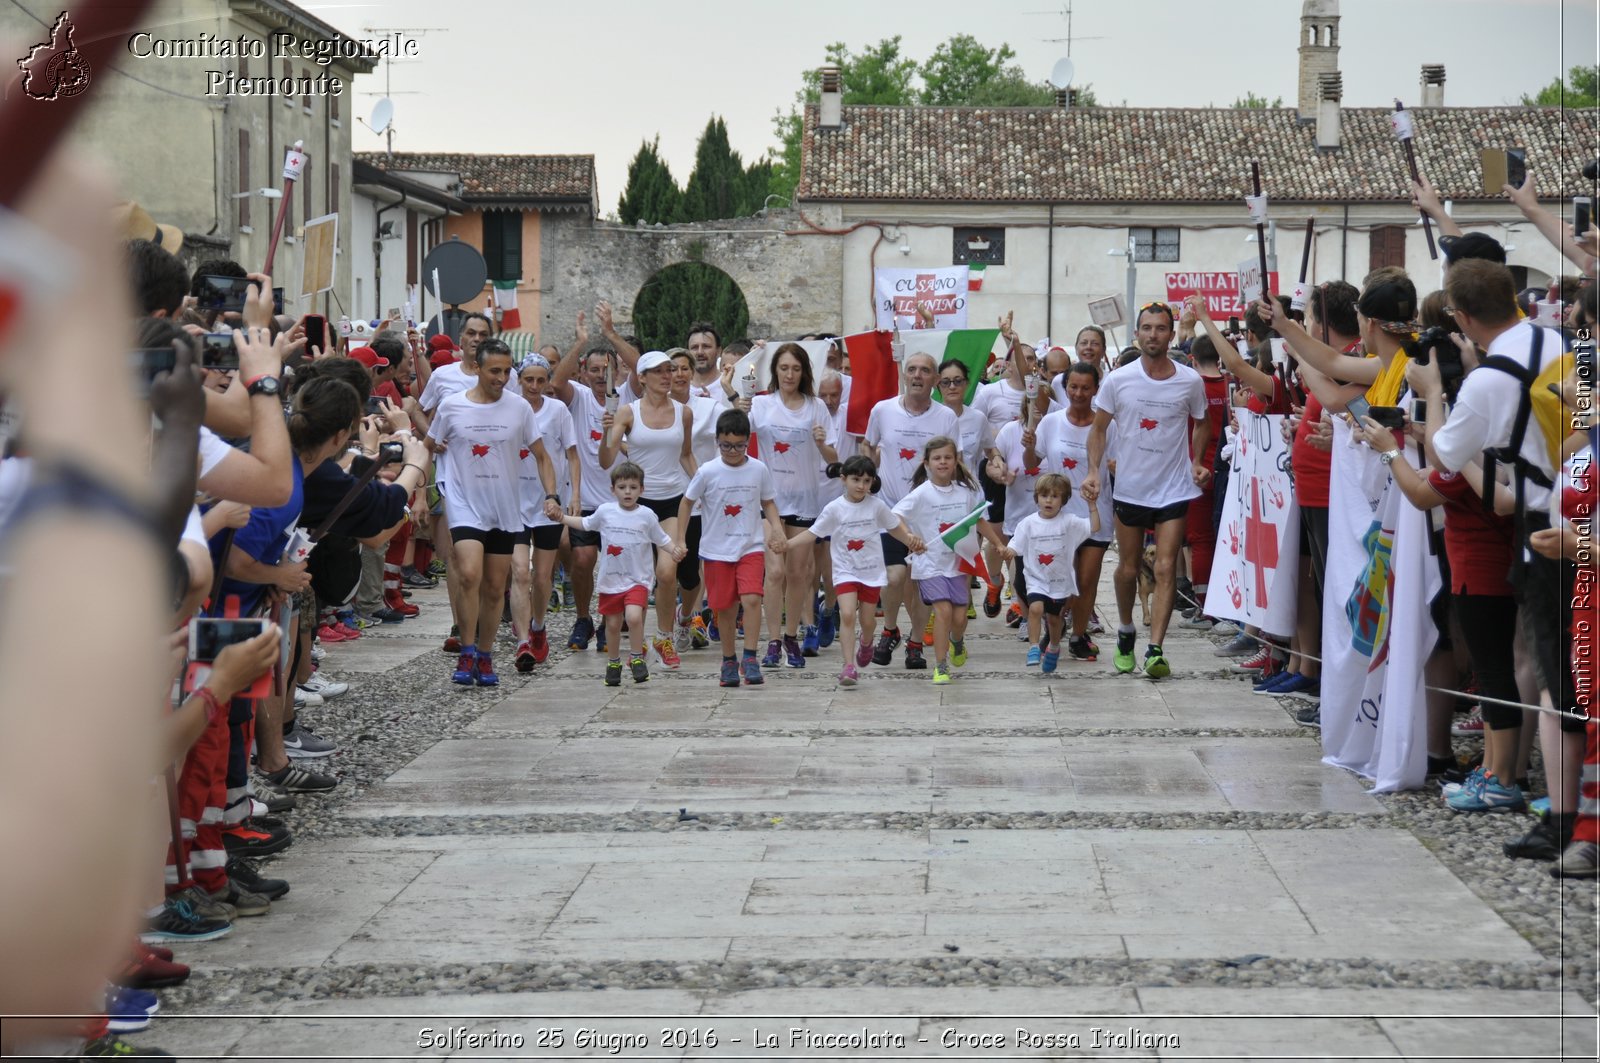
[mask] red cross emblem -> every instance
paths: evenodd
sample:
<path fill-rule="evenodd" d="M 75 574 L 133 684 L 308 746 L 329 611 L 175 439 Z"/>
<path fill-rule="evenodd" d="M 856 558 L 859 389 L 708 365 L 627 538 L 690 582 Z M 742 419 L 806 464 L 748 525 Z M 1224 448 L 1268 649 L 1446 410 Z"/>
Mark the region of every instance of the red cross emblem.
<path fill-rule="evenodd" d="M 1251 483 L 1252 507 L 1246 523 L 1245 559 L 1255 567 L 1255 595 L 1257 608 L 1264 608 L 1267 604 L 1266 569 L 1276 569 L 1279 559 L 1279 548 L 1276 525 L 1261 517 L 1260 479 L 1252 476 Z"/>

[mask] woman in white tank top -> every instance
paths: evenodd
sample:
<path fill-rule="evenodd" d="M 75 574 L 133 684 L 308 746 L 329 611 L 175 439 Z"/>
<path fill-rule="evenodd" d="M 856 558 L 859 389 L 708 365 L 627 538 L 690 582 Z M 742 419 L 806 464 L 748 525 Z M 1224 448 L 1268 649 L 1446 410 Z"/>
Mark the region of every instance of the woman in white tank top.
<path fill-rule="evenodd" d="M 779 345 L 771 361 L 771 393 L 756 398 L 749 413 L 761 460 L 771 469 L 776 487 L 776 502 L 788 537 L 792 538 L 810 527 L 820 511 L 825 466 L 838 460 L 833 417 L 815 393 L 810 357 L 798 344 Z M 809 549 L 767 554 L 764 602 L 769 640 L 763 666 L 777 666 L 782 655 L 789 667 L 804 667 L 804 651 L 815 655 L 819 644 L 813 616 L 816 578 L 813 551 Z"/>
<path fill-rule="evenodd" d="M 619 452 L 625 449 L 629 461 L 644 470 L 642 505 L 655 512 L 666 535 L 678 539 L 678 509 L 684 490 L 697 468 L 691 445 L 693 414 L 689 407 L 671 398 L 671 360 L 661 351 L 651 351 L 641 355 L 635 371 L 643 389 L 642 397 L 606 417 L 606 437 L 600 448 L 600 465 L 606 468 Z M 676 670 L 681 664 L 673 640 L 678 565 L 667 551 L 656 552 L 656 610 L 659 630 L 650 643 L 663 667 Z"/>

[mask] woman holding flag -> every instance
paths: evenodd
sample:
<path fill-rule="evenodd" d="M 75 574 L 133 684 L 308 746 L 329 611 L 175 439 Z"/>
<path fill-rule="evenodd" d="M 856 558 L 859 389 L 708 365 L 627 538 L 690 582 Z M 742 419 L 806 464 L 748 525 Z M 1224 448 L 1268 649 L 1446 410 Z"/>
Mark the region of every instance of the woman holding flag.
<path fill-rule="evenodd" d="M 956 441 L 948 436 L 936 436 L 925 445 L 922 465 L 913 476 L 913 489 L 893 509 L 926 545 L 925 552 L 911 556 L 911 578 L 918 583 L 922 601 L 933 608 L 935 664 L 932 681 L 939 686 L 951 682 L 951 669 L 963 667 L 968 659 L 963 639 L 967 622 L 966 608 L 970 601 L 968 579 L 972 574 L 987 579 L 978 550 L 979 536 L 1003 553 L 1007 546 L 985 516 L 988 508 L 977 481 L 961 459 Z"/>

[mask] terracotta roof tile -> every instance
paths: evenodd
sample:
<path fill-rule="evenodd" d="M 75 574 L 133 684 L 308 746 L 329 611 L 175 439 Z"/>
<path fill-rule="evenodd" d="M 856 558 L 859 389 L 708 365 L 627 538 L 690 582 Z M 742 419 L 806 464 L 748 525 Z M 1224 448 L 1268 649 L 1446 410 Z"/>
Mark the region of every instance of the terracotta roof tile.
<path fill-rule="evenodd" d="M 845 106 L 840 130 L 819 130 L 815 104 L 806 108 L 799 198 L 816 201 L 1095 202 L 1238 202 L 1249 188 L 1251 160 L 1261 160 L 1265 190 L 1274 201 L 1409 201 L 1403 148 L 1391 133 L 1388 108 L 1343 108 L 1341 149 L 1318 154 L 1314 125 L 1297 123 L 1295 109 L 977 108 Z M 1419 167 L 1446 199 L 1482 199 L 1479 150 L 1487 146 L 1522 146 L 1543 198 L 1585 193 L 1580 172 L 1600 141 L 1600 112 L 1547 108 L 1413 108 Z"/>
<path fill-rule="evenodd" d="M 465 200 L 554 199 L 592 200 L 595 182 L 594 160 L 592 155 L 497 155 L 454 153 L 405 153 L 361 152 L 354 157 L 381 170 L 460 173 L 464 188 L 461 198 Z"/>

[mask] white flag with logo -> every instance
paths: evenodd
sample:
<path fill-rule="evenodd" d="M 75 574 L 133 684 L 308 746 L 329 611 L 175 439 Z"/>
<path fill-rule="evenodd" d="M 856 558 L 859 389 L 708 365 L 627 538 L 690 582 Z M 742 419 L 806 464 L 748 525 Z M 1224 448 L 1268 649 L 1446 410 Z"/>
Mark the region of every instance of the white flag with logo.
<path fill-rule="evenodd" d="M 1288 637 L 1294 632 L 1299 560 L 1299 512 L 1287 471 L 1289 447 L 1281 433 L 1283 417 L 1239 410 L 1240 427 L 1230 465 L 1206 603 L 1208 614 L 1260 627 L 1268 634 Z"/>
<path fill-rule="evenodd" d="M 947 267 L 873 270 L 877 328 L 885 330 L 908 330 L 925 326 L 919 320 L 919 311 L 926 309 L 932 313 L 933 322 L 925 327 L 947 330 L 967 329 L 968 282 L 969 268 L 965 265 Z"/>

